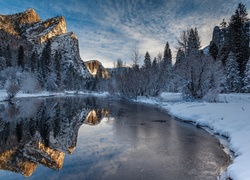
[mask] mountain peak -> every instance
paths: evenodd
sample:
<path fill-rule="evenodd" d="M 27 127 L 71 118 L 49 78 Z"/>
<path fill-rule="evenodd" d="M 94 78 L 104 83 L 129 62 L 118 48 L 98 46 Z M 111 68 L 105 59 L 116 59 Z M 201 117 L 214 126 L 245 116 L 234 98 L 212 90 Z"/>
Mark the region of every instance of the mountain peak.
<path fill-rule="evenodd" d="M 23 27 L 25 26 L 29 26 L 33 24 L 41 21 L 40 17 L 39 16 L 34 9 L 30 8 L 31 9 L 28 9 L 24 12 L 14 14 L 10 15 L 0 15 L 0 29 L 10 34 L 15 35 L 20 35 L 21 32 Z"/>
<path fill-rule="evenodd" d="M 19 22 L 22 24 L 27 23 L 29 24 L 39 22 L 41 20 L 39 16 L 33 8 L 31 8 L 27 9 L 24 13 L 20 13 L 22 14 L 21 17 L 21 18 Z"/>

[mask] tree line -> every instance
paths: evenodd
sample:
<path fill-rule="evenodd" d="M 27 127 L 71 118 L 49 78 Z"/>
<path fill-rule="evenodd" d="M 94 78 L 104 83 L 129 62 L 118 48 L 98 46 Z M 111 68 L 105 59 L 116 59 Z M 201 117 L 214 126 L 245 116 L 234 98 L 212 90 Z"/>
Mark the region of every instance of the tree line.
<path fill-rule="evenodd" d="M 229 22 L 227 24 L 224 19 L 220 28 L 223 33 L 222 44 L 219 48 L 213 41 L 210 45 L 207 51 L 201 49 L 200 39 L 197 28 L 193 28 L 183 31 L 178 41 L 178 49 L 175 64 L 172 63 L 172 53 L 168 42 L 167 42 L 163 53 L 152 59 L 148 51 L 144 55 L 143 65 L 139 68 L 139 54 L 138 49 L 133 50 L 131 61 L 134 63 L 129 67 L 124 65 L 120 58 L 116 63 L 116 67 L 112 73 L 113 78 L 109 83 L 109 89 L 111 93 L 119 95 L 126 98 L 137 98 L 137 96 L 158 96 L 162 91 L 173 92 L 180 92 L 184 98 L 203 99 L 210 101 L 217 101 L 217 95 L 220 93 L 250 93 L 250 71 L 249 48 L 249 27 L 250 23 L 245 5 L 240 2 Z"/>
<path fill-rule="evenodd" d="M 33 93 L 41 91 L 45 91 L 60 92 L 66 90 L 80 90 L 85 89 L 86 83 L 89 82 L 77 72 L 75 68 L 73 63 L 66 64 L 62 59 L 61 53 L 57 50 L 52 54 L 51 42 L 50 40 L 45 43 L 41 52 L 39 54 L 37 49 L 35 49 L 31 52 L 27 50 L 21 45 L 19 47 L 17 51 L 10 48 L 10 45 L 3 47 L 0 46 L 0 87 L 6 89 L 8 94 L 8 99 L 13 98 L 18 91 L 22 91 L 28 93 Z"/>

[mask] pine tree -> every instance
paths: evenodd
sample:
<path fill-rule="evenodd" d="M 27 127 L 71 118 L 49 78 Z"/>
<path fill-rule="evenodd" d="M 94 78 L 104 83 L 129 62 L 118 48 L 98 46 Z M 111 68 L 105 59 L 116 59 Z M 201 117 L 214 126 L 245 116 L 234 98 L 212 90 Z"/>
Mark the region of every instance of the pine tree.
<path fill-rule="evenodd" d="M 232 51 L 235 55 L 235 57 L 239 67 L 239 71 L 241 79 L 242 80 L 243 79 L 244 75 L 244 72 L 246 68 L 246 64 L 249 58 L 249 40 L 248 29 L 249 29 L 247 21 L 248 21 L 248 13 L 247 13 L 245 5 L 241 3 L 239 3 L 237 8 L 231 18 L 229 24 L 229 35 L 230 51 Z M 243 80 L 241 82 L 240 86 L 242 89 L 243 84 Z"/>
<path fill-rule="evenodd" d="M 11 60 L 12 62 L 12 56 L 9 44 L 8 43 L 6 50 L 6 56 L 5 54 L 6 60 L 6 65 L 7 67 L 11 67 L 12 65 Z"/>
<path fill-rule="evenodd" d="M 180 92 L 181 87 L 183 87 L 184 83 L 182 75 L 183 74 L 183 70 L 186 68 L 184 67 L 185 61 L 185 55 L 184 51 L 179 48 L 176 56 L 176 61 L 174 66 L 173 75 L 173 91 L 176 92 Z"/>
<path fill-rule="evenodd" d="M 20 66 L 22 69 L 23 71 L 24 69 L 24 64 L 25 66 L 24 62 L 24 58 L 25 54 L 24 56 L 24 50 L 23 46 L 19 46 L 18 53 L 18 59 L 17 63 L 19 64 L 17 64 L 19 68 Z"/>
<path fill-rule="evenodd" d="M 149 88 L 150 84 L 151 70 L 151 58 L 149 53 L 147 52 L 146 52 L 144 60 L 144 63 L 142 67 L 142 74 L 143 76 L 141 80 L 142 84 L 141 83 L 142 87 L 142 94 L 148 96 L 150 95 L 150 86 Z"/>
<path fill-rule="evenodd" d="M 152 63 L 151 72 L 151 79 L 150 83 L 151 81 L 150 87 L 152 90 L 151 89 L 151 94 L 152 96 L 156 96 L 159 95 L 160 91 L 161 93 L 163 89 L 161 89 L 161 85 L 160 87 L 159 82 L 160 84 L 159 79 L 161 71 L 160 73 L 159 68 L 160 67 L 156 58 L 157 57 L 155 57 Z"/>
<path fill-rule="evenodd" d="M 30 67 L 32 72 L 34 72 L 38 70 L 38 64 L 37 66 L 38 60 L 38 55 L 36 51 L 34 51 L 31 56 L 30 61 Z"/>
<path fill-rule="evenodd" d="M 66 71 L 66 75 L 65 84 L 67 90 L 74 90 L 74 86 L 76 79 L 75 74 L 75 70 L 72 64 L 70 64 L 70 65 Z"/>
<path fill-rule="evenodd" d="M 194 32 L 192 32 L 195 37 L 195 38 L 197 42 L 198 50 L 201 46 L 200 37 L 199 37 L 197 28 L 194 29 L 188 29 L 185 31 L 183 31 L 178 41 L 179 48 L 184 51 L 185 55 L 189 54 L 188 53 L 188 49 L 189 45 L 188 46 L 190 34 L 191 30 Z"/>
<path fill-rule="evenodd" d="M 201 48 L 201 42 L 200 37 L 198 33 L 198 30 L 195 26 L 194 30 L 194 34 L 197 41 L 198 50 L 199 49 Z M 191 29 L 190 30 L 191 32 Z"/>
<path fill-rule="evenodd" d="M 172 64 L 172 55 L 170 47 L 169 48 L 169 43 L 167 42 L 165 46 L 164 52 L 163 55 L 163 66 L 171 66 Z"/>
<path fill-rule="evenodd" d="M 42 53 L 38 64 L 39 70 L 38 68 L 38 73 L 39 81 L 42 87 L 44 88 L 45 86 L 46 80 L 47 82 L 47 77 L 51 76 L 51 41 L 49 40 L 46 45 L 42 51 Z M 50 79 L 51 81 L 51 78 Z"/>
<path fill-rule="evenodd" d="M 160 68 L 161 73 L 161 77 L 159 79 L 159 84 L 162 90 L 169 91 L 170 91 L 172 84 L 171 85 L 172 73 L 172 55 L 170 47 L 168 42 L 167 42 L 164 49 L 163 57 L 162 62 Z"/>
<path fill-rule="evenodd" d="M 185 59 L 185 55 L 184 51 L 179 48 L 176 55 L 176 59 L 175 66 L 174 64 L 175 69 L 179 67 L 183 62 Z"/>
<path fill-rule="evenodd" d="M 3 57 L 3 53 L 1 45 L 0 46 L 0 57 Z"/>
<path fill-rule="evenodd" d="M 46 45 L 45 47 L 44 58 L 45 63 L 46 67 L 46 71 L 48 74 L 52 71 L 51 70 L 50 68 L 52 63 L 51 52 L 51 41 L 49 40 Z"/>
<path fill-rule="evenodd" d="M 156 56 L 153 60 L 152 65 L 152 69 L 156 69 L 157 67 L 157 63 Z"/>
<path fill-rule="evenodd" d="M 41 62 L 41 64 L 44 69 L 44 73 L 48 75 L 51 71 L 50 66 L 51 68 L 51 41 L 49 40 L 43 49 L 40 60 Z"/>
<path fill-rule="evenodd" d="M 193 55 L 198 53 L 199 52 L 200 44 L 199 40 L 198 36 L 199 38 L 198 34 L 197 29 L 193 30 L 195 29 L 190 29 L 190 31 L 187 44 L 187 56 Z"/>
<path fill-rule="evenodd" d="M 149 54 L 148 51 L 147 51 L 145 55 L 144 61 L 144 65 L 143 65 L 145 69 L 149 70 L 151 67 L 151 59 Z"/>
<path fill-rule="evenodd" d="M 5 58 L 0 56 L 0 71 L 4 70 L 5 68 L 6 70 L 6 59 Z"/>
<path fill-rule="evenodd" d="M 240 92 L 241 90 L 241 80 L 239 70 L 238 64 L 236 60 L 236 58 L 233 52 L 230 52 L 226 63 L 225 70 L 226 74 L 225 81 L 225 91 L 228 92 Z"/>
<path fill-rule="evenodd" d="M 243 80 L 244 82 L 244 89 L 243 87 L 244 92 L 250 93 L 250 60 L 248 60 L 246 67 L 245 76 Z"/>
<path fill-rule="evenodd" d="M 56 84 L 57 84 L 59 91 L 61 88 L 61 66 L 60 59 L 60 55 L 58 51 L 56 51 L 54 59 L 55 65 L 56 80 Z"/>
<path fill-rule="evenodd" d="M 40 84 L 43 89 L 45 86 L 46 78 L 48 74 L 47 72 L 47 68 L 45 63 L 46 63 L 44 58 L 45 56 L 45 47 L 42 52 L 42 54 L 37 64 L 38 78 Z"/>

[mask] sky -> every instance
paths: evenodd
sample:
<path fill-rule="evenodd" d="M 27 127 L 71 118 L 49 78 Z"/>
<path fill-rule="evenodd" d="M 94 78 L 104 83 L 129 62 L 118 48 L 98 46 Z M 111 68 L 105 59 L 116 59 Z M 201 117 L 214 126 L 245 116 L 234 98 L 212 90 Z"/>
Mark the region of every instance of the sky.
<path fill-rule="evenodd" d="M 143 63 L 144 56 L 147 50 L 152 58 L 163 52 L 166 42 L 169 42 L 172 52 L 174 58 L 177 50 L 177 40 L 180 36 L 181 32 L 190 28 L 197 27 L 203 47 L 207 46 L 212 38 L 212 33 L 214 26 L 219 25 L 224 17 L 227 22 L 236 9 L 238 3 L 243 2 L 236 0 L 0 0 L 0 14 L 13 14 L 18 12 L 22 12 L 29 8 L 34 8 L 39 15 L 41 19 L 45 20 L 58 15 L 65 17 L 67 25 L 67 32 L 73 31 L 78 38 L 79 42 L 80 54 L 83 61 L 96 59 L 102 62 L 105 67 L 113 67 L 113 62 L 120 58 L 128 65 L 132 63 L 131 58 L 133 49 L 137 48 L 141 56 L 140 62 Z M 244 0 L 248 13 L 250 15 L 250 0 Z"/>

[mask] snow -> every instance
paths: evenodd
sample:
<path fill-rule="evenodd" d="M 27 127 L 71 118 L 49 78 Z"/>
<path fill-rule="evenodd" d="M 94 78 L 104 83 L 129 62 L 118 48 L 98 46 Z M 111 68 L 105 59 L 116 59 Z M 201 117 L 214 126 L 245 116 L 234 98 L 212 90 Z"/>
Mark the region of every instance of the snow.
<path fill-rule="evenodd" d="M 42 91 L 44 92 L 35 93 L 31 94 L 32 93 L 25 93 L 21 92 L 17 93 L 16 97 L 14 98 L 21 98 L 38 97 L 42 97 L 57 96 L 74 95 L 83 95 L 99 97 L 108 97 L 109 95 L 109 93 L 105 92 L 99 92 L 101 93 L 93 92 L 86 92 L 78 91 L 77 93 L 74 91 L 67 91 L 59 93 L 54 93 L 46 91 Z M 7 94 L 6 90 L 0 90 L 0 102 L 5 100 L 7 96 Z"/>
<path fill-rule="evenodd" d="M 148 98 L 142 97 L 138 98 L 137 102 L 141 102 L 151 104 L 156 104 L 167 110 L 169 114 L 182 120 L 189 121 L 206 129 L 208 128 L 210 132 L 224 136 L 228 138 L 229 143 L 228 145 L 230 150 L 234 153 L 235 157 L 232 164 L 228 167 L 227 172 L 227 176 L 234 180 L 249 180 L 250 178 L 250 109 L 250 94 L 221 94 L 219 97 L 219 103 L 210 103 L 202 101 L 185 101 L 181 98 L 181 94 L 175 93 L 163 93 L 157 98 Z"/>

